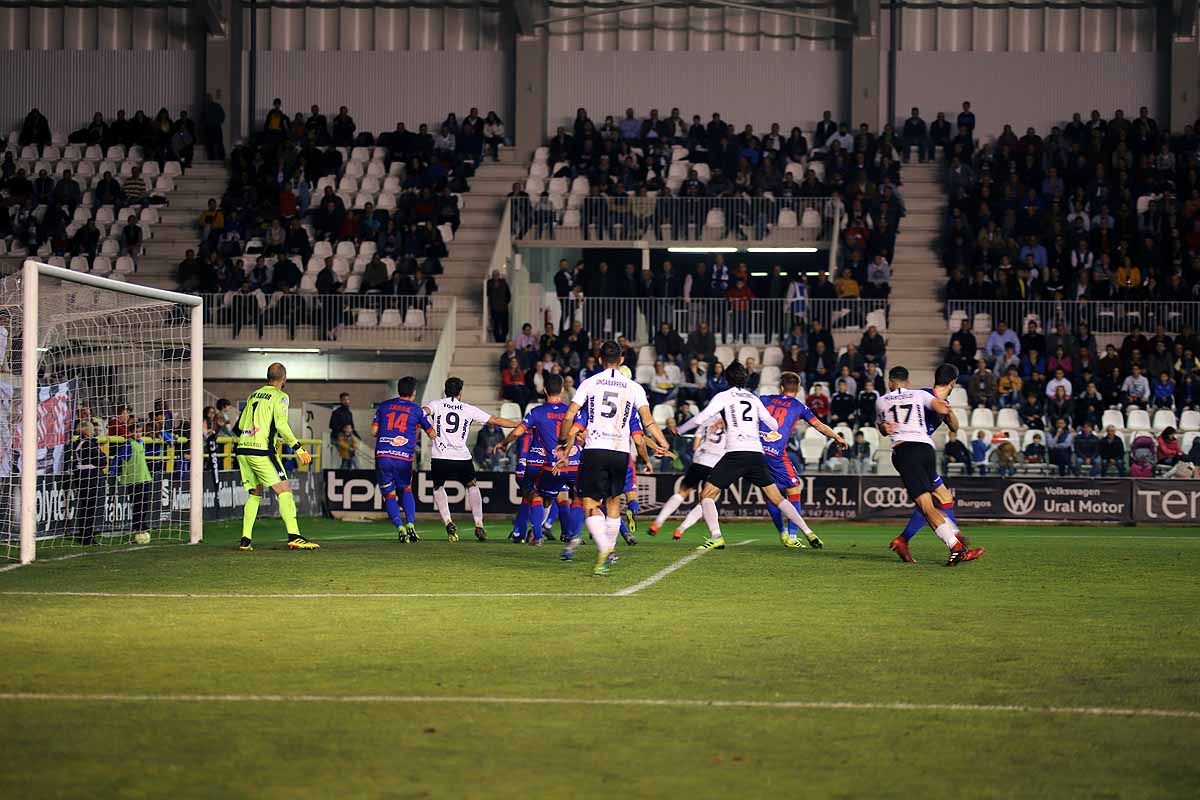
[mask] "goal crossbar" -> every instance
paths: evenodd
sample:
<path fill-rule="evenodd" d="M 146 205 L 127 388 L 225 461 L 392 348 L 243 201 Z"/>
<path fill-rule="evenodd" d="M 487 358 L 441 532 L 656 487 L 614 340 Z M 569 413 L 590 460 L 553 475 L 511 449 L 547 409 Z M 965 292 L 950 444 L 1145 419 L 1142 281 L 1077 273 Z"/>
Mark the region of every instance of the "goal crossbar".
<path fill-rule="evenodd" d="M 21 502 L 20 531 L 20 563 L 30 563 L 36 556 L 36 519 L 38 444 L 38 399 L 37 380 L 39 361 L 39 279 L 44 277 L 163 302 L 173 303 L 190 307 L 190 370 L 189 415 L 192 427 L 188 438 L 189 456 L 189 539 L 192 544 L 201 542 L 203 514 L 203 436 L 199 427 L 203 419 L 203 299 L 198 296 L 132 284 L 70 270 L 29 259 L 22 262 L 22 313 L 24 330 L 36 333 L 22 336 L 22 422 L 20 490 Z"/>

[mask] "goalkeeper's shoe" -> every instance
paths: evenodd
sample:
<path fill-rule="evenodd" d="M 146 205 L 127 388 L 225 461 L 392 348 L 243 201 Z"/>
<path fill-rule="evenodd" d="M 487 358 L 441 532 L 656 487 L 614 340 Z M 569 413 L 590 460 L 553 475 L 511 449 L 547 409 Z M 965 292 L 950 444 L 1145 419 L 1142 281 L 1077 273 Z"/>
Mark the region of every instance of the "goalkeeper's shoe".
<path fill-rule="evenodd" d="M 795 537 L 784 535 L 785 540 L 783 543 L 786 548 L 793 549 L 807 549 L 807 545 L 797 537 Z"/>
<path fill-rule="evenodd" d="M 289 535 L 287 543 L 288 548 L 296 550 L 316 550 L 320 549 L 320 545 L 305 538 L 299 535 Z"/>
<path fill-rule="evenodd" d="M 805 536 L 808 540 L 808 544 L 814 549 L 823 549 L 823 541 L 814 533 L 806 531 Z"/>
<path fill-rule="evenodd" d="M 660 530 L 660 525 L 656 522 L 654 522 L 649 525 L 647 530 L 648 534 L 652 537 L 657 536 Z"/>
<path fill-rule="evenodd" d="M 724 549 L 726 545 L 725 541 L 723 537 L 715 539 L 706 539 L 703 544 L 697 547 L 696 550 L 702 551 L 716 549 Z"/>
<path fill-rule="evenodd" d="M 636 533 L 636 518 L 633 511 L 627 507 L 624 511 L 624 520 L 628 529 L 628 536 L 625 541 L 630 544 L 630 540 Z"/>
<path fill-rule="evenodd" d="M 474 535 L 478 541 L 487 541 L 487 534 L 485 529 L 483 526 L 477 525 L 474 530 Z"/>
<path fill-rule="evenodd" d="M 245 552 L 253 551 L 253 547 L 252 540 L 248 537 L 242 537 L 240 541 L 239 550 Z"/>
<path fill-rule="evenodd" d="M 405 529 L 407 536 L 407 540 L 410 544 L 421 540 L 413 523 L 406 524 Z"/>
<path fill-rule="evenodd" d="M 593 577 L 607 577 L 613 564 L 617 559 L 615 550 L 611 550 L 606 553 L 602 553 L 598 556 L 593 573 Z"/>
<path fill-rule="evenodd" d="M 901 535 L 893 539 L 889 546 L 892 551 L 896 553 L 903 562 L 908 563 L 916 563 L 910 552 L 908 541 Z"/>
<path fill-rule="evenodd" d="M 446 523 L 445 527 L 448 540 L 451 542 L 456 542 L 460 539 L 457 534 L 457 527 L 453 521 Z"/>

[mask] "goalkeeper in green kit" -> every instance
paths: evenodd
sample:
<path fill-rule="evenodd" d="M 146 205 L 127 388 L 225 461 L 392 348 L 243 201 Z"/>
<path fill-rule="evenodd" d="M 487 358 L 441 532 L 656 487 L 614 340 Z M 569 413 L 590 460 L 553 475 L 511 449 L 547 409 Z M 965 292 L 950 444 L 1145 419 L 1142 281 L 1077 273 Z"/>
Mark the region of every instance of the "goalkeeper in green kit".
<path fill-rule="evenodd" d="M 294 550 L 319 550 L 319 545 L 306 539 L 299 533 L 296 504 L 285 472 L 275 452 L 276 438 L 291 447 L 302 464 L 310 464 L 312 457 L 299 444 L 287 420 L 289 397 L 282 390 L 287 378 L 285 367 L 280 363 L 272 363 L 267 370 L 267 384 L 250 394 L 233 433 L 238 437 L 236 454 L 243 484 L 249 493 L 244 509 L 243 532 L 239 549 L 243 551 L 253 551 L 252 541 L 253 527 L 262 498 L 263 487 L 269 487 L 277 494 L 280 511 L 287 533 L 287 546 Z"/>

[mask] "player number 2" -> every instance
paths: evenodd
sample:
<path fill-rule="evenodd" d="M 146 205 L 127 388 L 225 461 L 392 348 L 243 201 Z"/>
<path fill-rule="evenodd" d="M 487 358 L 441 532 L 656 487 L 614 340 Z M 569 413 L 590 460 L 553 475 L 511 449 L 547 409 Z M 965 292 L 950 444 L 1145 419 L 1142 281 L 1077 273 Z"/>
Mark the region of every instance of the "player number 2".
<path fill-rule="evenodd" d="M 754 411 L 752 403 L 746 400 L 741 400 L 740 404 L 743 408 L 742 419 L 746 422 L 753 422 L 755 418 L 753 411 Z"/>

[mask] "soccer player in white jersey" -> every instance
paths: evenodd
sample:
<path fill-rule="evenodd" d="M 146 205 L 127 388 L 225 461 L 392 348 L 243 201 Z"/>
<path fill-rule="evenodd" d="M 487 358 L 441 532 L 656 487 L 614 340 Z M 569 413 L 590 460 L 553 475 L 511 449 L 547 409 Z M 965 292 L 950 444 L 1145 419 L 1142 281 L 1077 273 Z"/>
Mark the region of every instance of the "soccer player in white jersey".
<path fill-rule="evenodd" d="M 667 518 L 677 510 L 682 503 L 689 499 L 693 492 L 699 489 L 724 454 L 725 444 L 725 435 L 723 423 L 718 420 L 698 430 L 694 438 L 693 459 L 680 482 L 677 490 L 664 504 L 648 531 L 651 536 L 655 536 Z M 687 518 L 673 533 L 673 539 L 677 540 L 681 538 L 683 531 L 699 518 L 701 504 L 697 503 Z"/>
<path fill-rule="evenodd" d="M 941 415 L 950 414 L 950 407 L 946 401 L 929 392 L 910 388 L 908 370 L 900 365 L 888 370 L 889 391 L 876 400 L 876 421 L 881 432 L 893 441 L 892 459 L 910 498 L 921 511 L 929 525 L 950 550 L 947 566 L 955 566 L 965 560 L 969 549 L 954 522 L 941 511 L 934 499 L 934 481 L 937 475 L 935 450 L 928 425 L 931 412 Z"/>
<path fill-rule="evenodd" d="M 803 523 L 798 511 L 779 491 L 765 461 L 759 430 L 759 422 L 778 438 L 778 425 L 757 395 L 743 388 L 748 376 L 744 366 L 735 361 L 726 368 L 725 375 L 731 388 L 714 396 L 704 411 L 688 420 L 678 429 L 681 434 L 722 417 L 726 434 L 725 452 L 709 475 L 701 495 L 702 514 L 711 535 L 698 549 L 724 549 L 725 543 L 721 531 L 715 502 L 719 495 L 735 481 L 744 477 L 761 489 L 767 501 L 776 507 L 785 518 L 801 527 Z"/>
<path fill-rule="evenodd" d="M 644 429 L 656 443 L 656 456 L 669 453 L 669 446 L 652 416 L 644 388 L 618 371 L 623 361 L 620 347 L 613 341 L 605 341 L 600 350 L 602 370 L 581 382 L 563 420 L 557 451 L 559 469 L 566 467 L 569 444 L 567 437 L 581 408 L 587 407 L 587 435 L 579 471 L 578 489 L 583 501 L 586 525 L 599 551 L 593 574 L 598 577 L 606 576 L 615 558 L 614 546 L 620 529 L 621 498 L 629 465 L 632 415 L 638 414 Z"/>
<path fill-rule="evenodd" d="M 459 377 L 449 377 L 444 384 L 445 397 L 429 403 L 423 410 L 434 431 L 432 450 L 431 473 L 435 488 L 433 493 L 435 505 L 445 525 L 449 541 L 458 542 L 457 528 L 450 514 L 448 498 L 444 486 L 448 480 L 458 481 L 467 488 L 468 504 L 473 516 L 476 538 L 482 542 L 487 538 L 483 523 L 483 504 L 481 494 L 476 484 L 476 477 L 471 454 L 466 444 L 472 422 L 489 423 L 505 428 L 516 428 L 520 422 L 494 416 L 460 399 L 464 383 Z"/>

